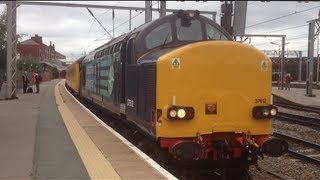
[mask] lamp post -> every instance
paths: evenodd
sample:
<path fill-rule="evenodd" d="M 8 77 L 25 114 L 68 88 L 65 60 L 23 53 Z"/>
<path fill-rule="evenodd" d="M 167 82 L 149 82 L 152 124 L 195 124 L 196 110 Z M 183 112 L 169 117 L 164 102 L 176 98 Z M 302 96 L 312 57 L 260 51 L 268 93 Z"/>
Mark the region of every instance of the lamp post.
<path fill-rule="evenodd" d="M 280 46 L 279 47 L 279 56 L 280 58 L 280 53 L 282 58 L 280 60 L 280 70 L 281 68 L 280 72 L 281 71 L 280 77 L 281 83 L 281 90 L 283 90 L 283 84 L 284 70 L 283 71 L 284 67 L 283 69 L 284 55 L 284 46 L 287 44 L 289 44 L 289 41 L 288 43 L 284 43 L 284 36 L 282 39 L 282 45 L 274 42 L 271 42 L 271 44 L 276 45 Z M 280 47 L 282 46 L 282 53 L 281 52 Z"/>

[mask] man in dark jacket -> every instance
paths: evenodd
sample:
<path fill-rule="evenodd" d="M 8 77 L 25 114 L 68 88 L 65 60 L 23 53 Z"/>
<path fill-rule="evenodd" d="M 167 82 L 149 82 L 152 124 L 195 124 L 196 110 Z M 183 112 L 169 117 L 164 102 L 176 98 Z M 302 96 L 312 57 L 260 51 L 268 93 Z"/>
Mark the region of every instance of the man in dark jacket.
<path fill-rule="evenodd" d="M 290 90 L 290 84 L 292 80 L 291 74 L 289 73 L 288 73 L 285 78 L 286 85 L 285 90 Z"/>
<path fill-rule="evenodd" d="M 26 93 L 27 88 L 29 81 L 28 76 L 27 78 L 27 73 L 25 70 L 22 74 L 23 89 L 23 93 Z"/>

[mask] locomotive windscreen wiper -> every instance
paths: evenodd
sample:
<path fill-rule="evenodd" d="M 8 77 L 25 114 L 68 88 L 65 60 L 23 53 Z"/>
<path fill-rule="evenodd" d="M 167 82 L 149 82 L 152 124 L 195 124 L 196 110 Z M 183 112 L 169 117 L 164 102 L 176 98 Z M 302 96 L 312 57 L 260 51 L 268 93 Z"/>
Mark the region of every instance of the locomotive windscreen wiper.
<path fill-rule="evenodd" d="M 161 47 L 162 49 L 164 47 L 167 41 L 170 34 L 171 33 L 168 33 L 164 41 L 164 42 Z"/>

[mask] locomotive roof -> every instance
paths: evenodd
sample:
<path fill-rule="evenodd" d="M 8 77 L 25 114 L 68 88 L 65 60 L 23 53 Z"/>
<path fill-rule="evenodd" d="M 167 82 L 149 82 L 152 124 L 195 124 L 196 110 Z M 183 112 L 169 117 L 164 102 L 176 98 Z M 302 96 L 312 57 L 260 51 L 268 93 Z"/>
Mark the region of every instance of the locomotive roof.
<path fill-rule="evenodd" d="M 198 13 L 197 15 L 202 22 L 208 23 L 216 28 L 228 38 L 226 39 L 232 40 L 232 37 L 222 28 L 215 22 L 206 17 L 199 14 L 199 11 L 187 10 L 180 10 L 178 11 L 173 13 L 149 22 L 141 25 L 138 27 L 109 41 L 88 54 L 84 59 L 84 62 L 89 61 L 95 59 L 95 54 L 99 53 L 103 51 L 107 48 L 120 42 L 125 41 L 131 37 L 136 34 L 136 39 L 137 41 L 141 41 L 149 31 L 157 27 L 162 23 L 171 21 L 171 19 L 175 19 L 176 17 L 177 16 L 181 18 L 181 13 L 188 12 L 193 12 Z M 141 47 L 144 45 L 142 43 L 142 46 L 137 47 L 138 54 L 140 55 L 145 51 L 145 47 Z"/>
<path fill-rule="evenodd" d="M 126 37 L 130 37 L 133 34 L 141 31 L 142 30 L 152 22 L 153 21 L 146 23 L 141 25 L 134 29 L 111 40 L 105 44 L 102 45 L 95 49 L 94 51 L 100 50 L 101 48 L 106 46 L 110 46 L 124 40 Z"/>

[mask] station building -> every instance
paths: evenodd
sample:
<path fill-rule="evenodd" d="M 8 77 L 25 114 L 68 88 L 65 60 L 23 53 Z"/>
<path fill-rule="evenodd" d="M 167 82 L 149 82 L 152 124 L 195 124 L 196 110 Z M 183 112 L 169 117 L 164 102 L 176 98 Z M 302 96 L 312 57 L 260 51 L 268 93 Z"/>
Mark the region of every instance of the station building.
<path fill-rule="evenodd" d="M 43 37 L 36 34 L 32 37 L 22 42 L 17 44 L 17 47 L 18 59 L 22 59 L 25 61 L 32 60 L 33 62 L 36 61 L 42 64 L 42 69 L 43 67 L 41 74 L 45 82 L 54 78 L 64 78 L 65 76 L 66 63 L 60 60 L 66 60 L 66 56 L 60 53 L 55 50 L 55 46 L 50 40 L 50 44 L 49 46 L 43 43 L 42 38 Z M 59 71 L 57 72 L 52 72 L 51 69 L 52 67 L 57 69 Z M 29 68 L 24 68 L 27 69 Z"/>
<path fill-rule="evenodd" d="M 17 50 L 20 55 L 20 58 L 32 58 L 36 60 L 42 61 L 46 61 L 58 59 L 66 59 L 66 56 L 56 51 L 55 50 L 55 46 L 50 40 L 50 45 L 48 46 L 42 42 L 42 36 L 38 36 L 38 34 L 34 35 L 36 36 L 31 37 L 31 39 L 26 40 L 22 42 L 17 45 Z"/>

